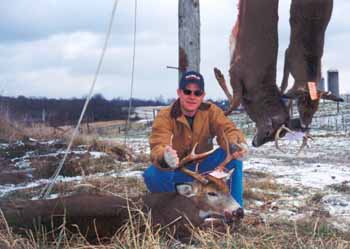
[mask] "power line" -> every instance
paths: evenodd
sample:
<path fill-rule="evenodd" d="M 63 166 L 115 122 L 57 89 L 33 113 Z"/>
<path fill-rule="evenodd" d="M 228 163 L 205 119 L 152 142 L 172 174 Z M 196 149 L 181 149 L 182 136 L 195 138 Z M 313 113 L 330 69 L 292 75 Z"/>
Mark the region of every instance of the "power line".
<path fill-rule="evenodd" d="M 125 134 L 124 145 L 126 145 L 126 142 L 128 134 L 130 119 L 132 104 L 133 89 L 134 81 L 135 64 L 136 52 L 136 42 L 137 24 L 137 0 L 135 0 L 134 13 L 134 30 L 133 39 L 134 37 L 133 44 L 133 50 L 132 65 L 131 80 L 130 95 L 129 99 L 128 116 L 125 129 Z"/>
<path fill-rule="evenodd" d="M 49 181 L 40 194 L 40 198 L 43 199 L 47 198 L 51 191 L 55 183 L 67 157 L 73 143 L 74 139 L 78 132 L 81 122 L 86 111 L 87 107 L 92 95 L 96 83 L 101 70 L 103 61 L 106 53 L 112 29 L 113 24 L 116 11 L 119 0 L 115 0 L 112 11 L 110 20 L 108 26 L 104 43 L 101 54 L 95 74 L 93 80 L 88 96 L 86 100 L 79 119 L 64 155 L 64 156 L 52 177 L 49 180 Z"/>

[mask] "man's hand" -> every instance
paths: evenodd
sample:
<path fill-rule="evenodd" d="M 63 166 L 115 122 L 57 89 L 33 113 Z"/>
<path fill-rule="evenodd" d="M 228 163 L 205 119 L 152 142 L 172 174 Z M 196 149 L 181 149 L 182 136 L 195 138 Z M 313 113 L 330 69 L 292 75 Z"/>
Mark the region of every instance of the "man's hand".
<path fill-rule="evenodd" d="M 170 168 L 175 169 L 177 168 L 179 164 L 179 159 L 176 150 L 174 150 L 171 146 L 167 146 L 165 147 L 164 158 L 165 162 L 169 165 Z"/>
<path fill-rule="evenodd" d="M 239 159 L 241 160 L 247 156 L 248 150 L 248 146 L 247 148 L 246 144 L 240 144 L 238 145 L 234 144 L 230 144 L 230 152 L 234 157 L 235 159 Z"/>

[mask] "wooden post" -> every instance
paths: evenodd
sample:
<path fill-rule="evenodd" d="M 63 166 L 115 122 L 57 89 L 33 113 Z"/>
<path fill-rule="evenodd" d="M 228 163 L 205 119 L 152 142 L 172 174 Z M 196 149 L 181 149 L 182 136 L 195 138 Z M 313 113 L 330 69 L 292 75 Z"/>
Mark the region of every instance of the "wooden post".
<path fill-rule="evenodd" d="M 339 102 L 337 102 L 337 114 L 339 114 L 340 110 Z"/>
<path fill-rule="evenodd" d="M 179 28 L 179 77 L 181 77 L 182 73 L 191 70 L 200 72 L 200 19 L 199 0 L 179 0 L 178 22 Z"/>

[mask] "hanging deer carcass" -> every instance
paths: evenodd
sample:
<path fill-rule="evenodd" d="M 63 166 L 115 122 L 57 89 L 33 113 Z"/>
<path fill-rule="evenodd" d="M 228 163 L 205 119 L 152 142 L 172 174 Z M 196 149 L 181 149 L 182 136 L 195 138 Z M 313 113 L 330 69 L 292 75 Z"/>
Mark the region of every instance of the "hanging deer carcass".
<path fill-rule="evenodd" d="M 191 171 L 185 167 L 187 163 L 197 161 L 209 155 L 212 151 L 200 154 L 195 154 L 195 146 L 190 154 L 180 161 L 181 170 L 195 178 L 194 182 L 176 185 L 177 193 L 150 193 L 140 198 L 127 200 L 117 196 L 98 194 L 77 194 L 70 196 L 46 200 L 34 200 L 0 203 L 0 207 L 9 225 L 17 230 L 38 228 L 38 225 L 43 225 L 47 231 L 57 231 L 64 224 L 67 229 L 73 232 L 79 232 L 92 242 L 98 238 L 111 237 L 121 229 L 130 219 L 130 212 L 132 215 L 142 210 L 145 214 L 150 213 L 153 226 L 166 226 L 173 231 L 176 238 L 185 239 L 191 236 L 191 227 L 206 226 L 212 224 L 213 220 L 218 222 L 229 223 L 242 218 L 243 210 L 230 194 L 224 179 L 218 179 L 210 175 L 201 175 L 196 171 Z M 228 162 L 232 160 L 232 156 L 228 154 L 225 160 L 218 166 L 218 170 L 223 170 Z"/>
<path fill-rule="evenodd" d="M 300 122 L 302 128 L 307 129 L 311 123 L 314 115 L 318 108 L 320 98 L 336 101 L 344 101 L 330 92 L 323 92 L 317 89 L 317 85 L 320 81 L 321 77 L 321 59 L 323 54 L 326 29 L 331 18 L 333 6 L 333 0 L 292 0 L 290 11 L 290 24 L 291 30 L 289 46 L 285 53 L 284 73 L 281 88 L 282 94 L 286 91 L 288 84 L 288 78 L 290 73 L 294 79 L 293 87 L 284 95 L 290 98 L 295 98 L 297 102 Z"/>
<path fill-rule="evenodd" d="M 303 139 L 303 143 L 300 150 L 307 145 L 307 139 L 311 137 L 309 133 L 309 127 L 312 121 L 314 115 L 318 109 L 320 98 L 335 101 L 343 101 L 343 99 L 331 93 L 318 90 L 317 86 L 321 78 L 321 61 L 324 49 L 325 33 L 332 14 L 333 4 L 333 0 L 292 0 L 290 11 L 290 28 L 291 26 L 290 43 L 285 53 L 284 72 L 281 87 L 281 91 L 287 98 L 296 99 L 299 116 L 299 128 L 306 133 Z M 288 79 L 290 73 L 294 79 L 294 83 L 291 89 L 287 93 Z"/>
<path fill-rule="evenodd" d="M 219 70 L 215 69 L 215 75 L 230 101 L 231 105 L 227 114 L 234 109 L 241 103 L 249 116 L 256 124 L 257 129 L 252 144 L 255 146 L 260 146 L 269 141 L 273 141 L 277 131 L 283 124 L 287 125 L 289 121 L 289 116 L 288 112 L 276 83 L 276 68 L 278 44 L 278 0 L 240 0 L 238 18 L 231 34 L 230 43 L 231 48 L 230 77 L 230 81 L 233 91 L 233 97 L 227 88 L 224 78 Z"/>

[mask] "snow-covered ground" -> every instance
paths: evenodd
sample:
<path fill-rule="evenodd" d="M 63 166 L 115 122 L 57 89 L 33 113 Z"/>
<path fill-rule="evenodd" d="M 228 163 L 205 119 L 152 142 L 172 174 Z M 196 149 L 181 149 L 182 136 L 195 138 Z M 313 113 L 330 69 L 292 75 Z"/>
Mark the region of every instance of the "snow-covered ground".
<path fill-rule="evenodd" d="M 271 212 L 266 213 L 264 218 L 276 217 L 280 217 L 292 219 L 297 219 L 306 215 L 310 210 L 303 212 L 299 210 L 306 206 L 309 198 L 318 193 L 322 193 L 319 205 L 319 209 L 328 213 L 332 218 L 331 222 L 340 229 L 346 230 L 350 230 L 350 138 L 349 127 L 343 127 L 347 125 L 346 121 L 349 117 L 347 108 L 346 112 L 342 113 L 340 118 L 335 117 L 343 125 L 336 127 L 324 119 L 319 119 L 322 127 L 327 123 L 327 130 L 314 129 L 312 133 L 314 140 L 309 142 L 310 147 L 306 147 L 300 155 L 295 156 L 302 141 L 292 141 L 285 139 L 279 142 L 281 148 L 286 152 L 284 153 L 276 149 L 274 143 L 270 143 L 258 148 L 254 148 L 249 145 L 249 154 L 244 161 L 244 168 L 246 171 L 261 172 L 272 175 L 278 184 L 282 184 L 292 189 L 297 189 L 298 193 L 294 195 L 283 195 L 272 203 L 268 204 L 271 206 Z M 150 129 L 146 129 L 140 134 L 128 136 L 126 141 L 135 153 L 149 154 L 148 136 Z M 45 179 L 24 184 L 14 185 L 0 185 L 0 197 L 10 192 L 15 190 L 33 187 L 33 185 L 41 185 L 46 183 Z M 139 169 L 134 172 L 128 169 L 121 172 L 108 172 L 107 175 L 111 176 L 140 177 L 142 173 Z M 33 155 L 27 153 L 22 157 L 16 159 L 16 168 L 21 169 L 25 169 L 29 168 L 27 158 Z M 90 155 L 95 158 L 99 158 L 105 155 L 99 152 L 90 152 Z M 61 181 L 79 181 L 79 178 L 68 178 Z M 124 143 L 124 137 L 110 139 Z M 240 115 L 237 119 L 242 122 L 247 118 Z M 9 146 L 6 144 L 0 144 L 0 148 L 5 149 Z M 250 134 L 247 138 L 249 142 L 253 139 Z M 265 204 L 256 202 L 257 206 Z M 84 152 L 74 151 L 78 154 Z M 62 150 L 55 153 L 63 153 Z M 342 128 L 341 131 L 337 128 Z"/>

